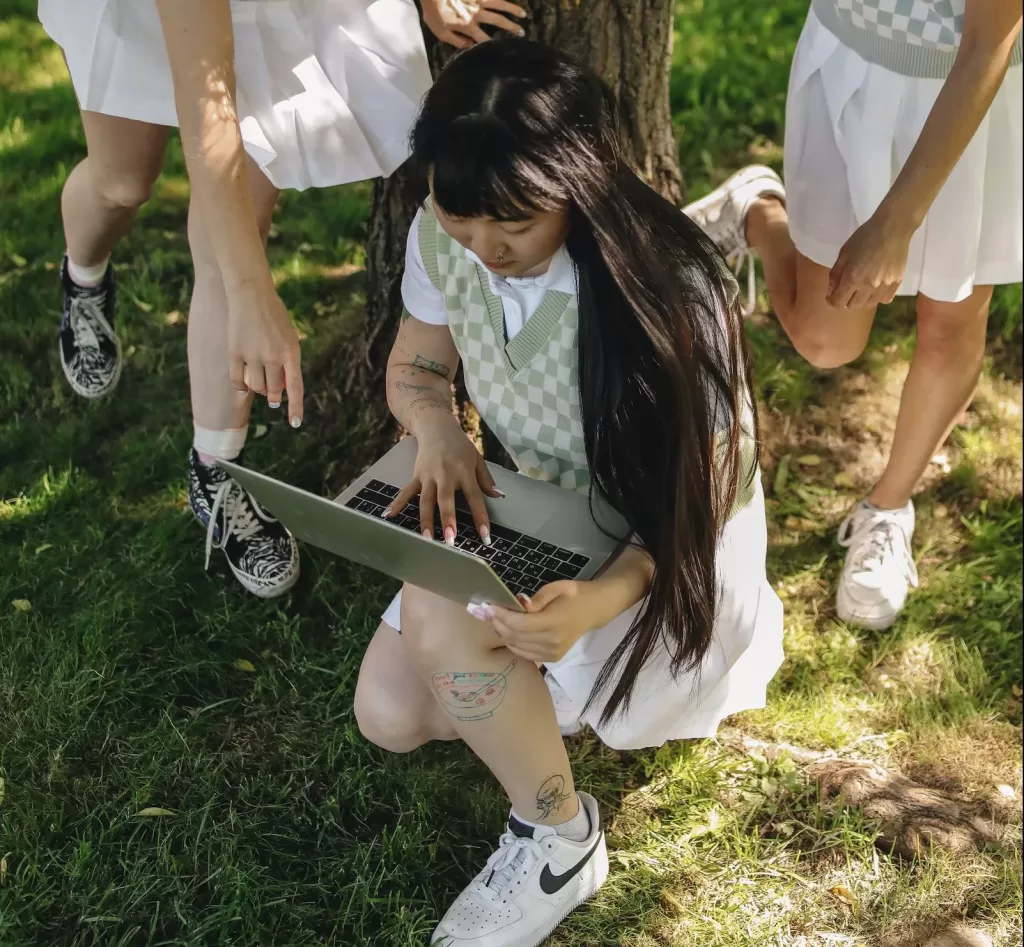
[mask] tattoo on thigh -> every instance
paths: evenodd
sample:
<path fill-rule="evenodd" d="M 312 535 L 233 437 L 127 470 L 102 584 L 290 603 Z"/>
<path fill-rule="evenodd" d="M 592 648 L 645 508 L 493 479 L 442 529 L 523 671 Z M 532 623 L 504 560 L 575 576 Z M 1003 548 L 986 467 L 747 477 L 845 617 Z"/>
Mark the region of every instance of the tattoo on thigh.
<path fill-rule="evenodd" d="M 537 809 L 541 812 L 541 817 L 546 819 L 556 812 L 571 798 L 571 794 L 566 792 L 566 782 L 563 776 L 557 775 L 551 777 L 542 784 L 536 798 Z"/>
<path fill-rule="evenodd" d="M 514 660 L 500 672 L 441 672 L 433 675 L 432 682 L 441 704 L 449 714 L 462 721 L 469 722 L 484 720 L 490 718 L 502 703 L 507 691 L 508 679 L 518 662 Z"/>

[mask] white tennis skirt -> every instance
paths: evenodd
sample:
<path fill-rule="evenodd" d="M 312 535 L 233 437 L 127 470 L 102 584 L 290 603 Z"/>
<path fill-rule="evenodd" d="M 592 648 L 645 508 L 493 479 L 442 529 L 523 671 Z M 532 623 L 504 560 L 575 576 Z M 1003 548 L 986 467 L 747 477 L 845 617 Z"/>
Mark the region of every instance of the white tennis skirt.
<path fill-rule="evenodd" d="M 847 238 L 872 215 L 893 183 L 918 138 L 942 85 L 942 80 L 909 78 L 869 63 L 840 41 L 810 12 L 794 56 L 787 103 L 784 165 L 791 235 L 798 250 L 814 262 L 831 268 Z M 959 301 L 969 296 L 975 286 L 1021 282 L 1024 272 L 1022 121 L 1022 68 L 1011 68 L 988 113 L 913 238 L 901 295 L 924 294 L 938 301 Z"/>
<path fill-rule="evenodd" d="M 236 50 L 237 106 L 244 146 L 276 187 L 298 189 L 329 186 L 391 174 L 408 156 L 408 137 L 422 98 L 432 82 L 414 0 L 231 0 Z M 177 126 L 171 73 L 154 0 L 39 0 L 39 17 L 48 34 L 63 48 L 82 109 L 160 125 Z"/>
<path fill-rule="evenodd" d="M 583 717 L 605 744 L 616 749 L 635 749 L 662 745 L 668 740 L 714 737 L 722 720 L 741 711 L 765 707 L 767 687 L 783 662 L 783 609 L 764 572 L 767 543 L 764 499 L 759 477 L 753 501 L 727 523 L 718 547 L 719 605 L 712 644 L 699 670 L 672 676 L 668 650 L 659 646 L 640 672 L 629 709 L 606 724 L 600 723 L 602 700 Z M 560 661 L 545 665 L 562 688 L 580 708 L 587 702 L 602 667 L 630 628 L 640 606 L 632 607 L 607 625 L 586 633 Z M 381 617 L 392 628 L 401 629 L 401 591 Z"/>

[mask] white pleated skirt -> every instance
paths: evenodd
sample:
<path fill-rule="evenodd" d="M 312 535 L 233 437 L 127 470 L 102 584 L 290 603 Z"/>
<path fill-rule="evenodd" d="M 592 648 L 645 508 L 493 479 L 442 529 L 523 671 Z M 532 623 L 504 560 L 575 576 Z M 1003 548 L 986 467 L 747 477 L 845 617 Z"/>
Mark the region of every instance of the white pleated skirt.
<path fill-rule="evenodd" d="M 791 236 L 799 251 L 814 262 L 831 268 L 848 236 L 871 216 L 897 177 L 916 141 L 943 84 L 942 80 L 909 78 L 869 63 L 840 41 L 810 12 L 794 56 L 787 103 L 784 165 Z M 901 295 L 924 294 L 936 300 L 954 302 L 966 298 L 976 285 L 1015 283 L 1024 278 L 1024 206 L 1022 142 L 1022 68 L 1012 66 L 987 115 L 912 239 Z"/>
<path fill-rule="evenodd" d="M 329 186 L 391 174 L 408 156 L 408 137 L 422 98 L 432 82 L 414 0 L 231 0 L 236 50 L 237 106 L 244 146 L 276 187 L 298 189 Z M 82 109 L 160 125 L 177 126 L 171 73 L 154 0 L 39 0 L 39 17 L 48 34 L 63 48 Z"/>
<path fill-rule="evenodd" d="M 765 706 L 767 687 L 783 662 L 783 606 L 765 576 L 767 540 L 764 500 L 759 478 L 754 500 L 728 522 L 718 548 L 718 571 L 721 593 L 712 646 L 699 670 L 672 676 L 668 651 L 659 647 L 640 673 L 630 708 L 607 724 L 600 723 L 601 701 L 583 718 L 607 745 L 618 750 L 658 746 L 670 740 L 713 737 L 726 716 Z M 580 708 L 585 704 L 606 661 L 630 627 L 638 611 L 638 605 L 617 617 L 614 621 L 583 636 L 561 661 L 545 665 L 565 692 Z M 396 595 L 381 619 L 393 628 L 401 629 L 401 593 Z"/>

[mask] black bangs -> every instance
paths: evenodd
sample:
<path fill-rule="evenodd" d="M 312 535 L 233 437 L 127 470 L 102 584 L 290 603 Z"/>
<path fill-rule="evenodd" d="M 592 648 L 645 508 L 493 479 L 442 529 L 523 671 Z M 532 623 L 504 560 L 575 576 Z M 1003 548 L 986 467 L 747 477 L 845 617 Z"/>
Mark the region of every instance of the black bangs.
<path fill-rule="evenodd" d="M 420 174 L 431 183 L 434 200 L 445 213 L 456 218 L 486 217 L 496 220 L 513 222 L 526 220 L 539 212 L 552 211 L 564 206 L 565 198 L 558 187 L 521 148 L 517 149 L 515 137 L 507 126 L 490 115 L 477 113 L 459 117 L 434 139 L 440 147 L 432 149 L 426 141 L 417 156 Z"/>

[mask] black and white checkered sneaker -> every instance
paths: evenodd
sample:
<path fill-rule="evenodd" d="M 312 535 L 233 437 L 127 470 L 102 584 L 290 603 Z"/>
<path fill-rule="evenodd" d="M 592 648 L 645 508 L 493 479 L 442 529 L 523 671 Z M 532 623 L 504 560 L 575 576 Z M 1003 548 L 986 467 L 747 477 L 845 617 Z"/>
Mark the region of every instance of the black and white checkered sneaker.
<path fill-rule="evenodd" d="M 116 289 L 113 265 L 109 265 L 102 281 L 97 287 L 83 288 L 72 281 L 68 273 L 68 263 L 66 255 L 61 266 L 63 309 L 60 336 L 60 354 L 63 371 L 74 391 L 83 397 L 93 399 L 109 394 L 117 385 L 122 369 L 121 347 L 115 331 Z"/>
<path fill-rule="evenodd" d="M 194 515 L 207 530 L 206 547 L 206 568 L 214 548 L 223 551 L 233 574 L 248 591 L 262 598 L 273 598 L 284 594 L 295 585 L 299 577 L 299 555 L 296 541 L 281 523 L 269 515 L 243 487 L 219 467 L 204 465 L 193 448 L 190 454 L 188 486 L 189 504 Z"/>

